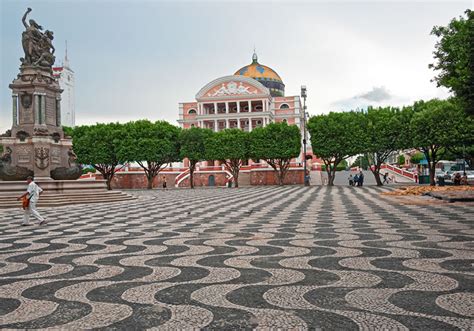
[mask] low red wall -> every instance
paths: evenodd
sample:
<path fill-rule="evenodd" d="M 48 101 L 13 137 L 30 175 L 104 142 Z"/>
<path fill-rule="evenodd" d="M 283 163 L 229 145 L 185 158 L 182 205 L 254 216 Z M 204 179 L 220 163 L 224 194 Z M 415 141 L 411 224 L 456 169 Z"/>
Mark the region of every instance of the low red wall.
<path fill-rule="evenodd" d="M 117 172 L 114 177 L 111 184 L 113 189 L 143 189 L 147 188 L 147 180 L 144 173 L 136 172 Z M 250 170 L 250 185 L 278 185 L 278 179 L 273 169 L 263 170 Z M 195 172 L 194 177 L 194 183 L 196 187 L 209 186 L 209 176 L 214 175 L 214 186 L 226 186 L 227 180 L 225 172 Z M 169 188 L 174 188 L 176 177 L 180 174 L 176 173 L 168 173 L 164 172 L 154 178 L 153 187 L 156 188 L 162 188 L 163 180 L 165 176 L 168 189 Z M 303 184 L 304 181 L 303 170 L 291 170 L 287 172 L 284 184 L 288 185 L 295 184 Z M 179 183 L 179 187 L 189 187 L 190 185 L 189 177 Z M 98 174 L 94 177 L 98 179 L 102 179 L 102 175 Z"/>
<path fill-rule="evenodd" d="M 266 170 L 264 171 L 251 171 L 250 176 L 250 181 L 251 185 L 278 185 L 278 177 L 274 170 Z M 291 170 L 287 172 L 284 182 L 285 185 L 292 184 L 304 184 L 304 170 Z"/>
<path fill-rule="evenodd" d="M 225 186 L 226 184 L 226 174 L 222 172 L 216 173 L 203 173 L 195 172 L 194 175 L 194 187 L 209 186 L 209 176 L 214 176 L 214 186 Z M 190 181 L 189 177 L 188 177 L 179 184 L 179 187 L 190 187 Z"/>

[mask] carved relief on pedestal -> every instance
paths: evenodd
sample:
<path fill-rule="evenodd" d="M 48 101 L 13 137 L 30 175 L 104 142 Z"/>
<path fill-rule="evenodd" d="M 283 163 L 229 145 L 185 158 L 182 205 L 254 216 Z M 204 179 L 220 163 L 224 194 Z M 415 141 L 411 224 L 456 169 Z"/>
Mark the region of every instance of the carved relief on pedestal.
<path fill-rule="evenodd" d="M 49 165 L 49 148 L 42 147 L 38 147 L 36 148 L 35 149 L 35 162 L 37 167 L 42 170 L 46 169 Z"/>
<path fill-rule="evenodd" d="M 31 159 L 31 147 L 29 146 L 17 146 L 16 149 L 18 156 L 18 163 L 30 163 Z"/>
<path fill-rule="evenodd" d="M 61 154 L 60 156 L 61 151 L 60 148 L 56 147 L 53 147 L 51 150 L 51 163 L 54 164 L 60 164 L 61 162 Z"/>
<path fill-rule="evenodd" d="M 48 136 L 49 134 L 48 128 L 46 127 L 35 127 L 34 130 L 34 135 L 37 136 Z"/>
<path fill-rule="evenodd" d="M 25 91 L 25 93 L 21 95 L 21 103 L 24 108 L 29 108 L 31 106 L 33 97 L 32 98 L 32 94 L 26 93 Z"/>

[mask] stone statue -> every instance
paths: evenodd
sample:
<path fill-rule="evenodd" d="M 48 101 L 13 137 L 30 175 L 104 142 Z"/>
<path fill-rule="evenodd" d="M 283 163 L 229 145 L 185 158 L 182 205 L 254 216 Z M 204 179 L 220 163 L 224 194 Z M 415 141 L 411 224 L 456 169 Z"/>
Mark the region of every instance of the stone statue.
<path fill-rule="evenodd" d="M 23 65 L 32 65 L 49 68 L 54 64 L 55 58 L 54 54 L 55 50 L 52 44 L 52 40 L 54 39 L 52 31 L 46 30 L 43 34 L 42 30 L 42 26 L 32 19 L 29 20 L 29 25 L 26 21 L 27 15 L 32 11 L 29 7 L 22 18 L 22 22 L 25 27 L 25 30 L 22 34 L 22 44 L 25 55 L 25 57 L 21 59 Z"/>
<path fill-rule="evenodd" d="M 18 166 L 11 166 L 12 158 L 12 150 L 10 147 L 6 147 L 6 151 L 0 158 L 0 179 L 9 181 L 14 180 L 25 180 L 29 176 L 33 176 L 33 171 L 27 168 Z"/>
<path fill-rule="evenodd" d="M 77 157 L 73 150 L 69 148 L 68 155 L 68 161 L 69 167 L 60 167 L 56 168 L 50 172 L 51 177 L 56 180 L 74 180 L 79 178 L 82 174 L 82 166 L 77 163 Z"/>

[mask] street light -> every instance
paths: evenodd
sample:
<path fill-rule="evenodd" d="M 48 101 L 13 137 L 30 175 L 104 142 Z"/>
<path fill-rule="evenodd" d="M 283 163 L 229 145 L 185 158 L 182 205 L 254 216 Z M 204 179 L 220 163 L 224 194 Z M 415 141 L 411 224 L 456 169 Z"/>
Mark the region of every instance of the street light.
<path fill-rule="evenodd" d="M 306 86 L 302 84 L 301 89 L 301 96 L 303 99 L 303 148 L 304 146 L 303 152 L 304 172 L 304 186 L 309 186 L 309 179 L 307 175 L 306 153 L 306 137 L 307 139 L 306 130 L 306 101 L 307 93 Z"/>

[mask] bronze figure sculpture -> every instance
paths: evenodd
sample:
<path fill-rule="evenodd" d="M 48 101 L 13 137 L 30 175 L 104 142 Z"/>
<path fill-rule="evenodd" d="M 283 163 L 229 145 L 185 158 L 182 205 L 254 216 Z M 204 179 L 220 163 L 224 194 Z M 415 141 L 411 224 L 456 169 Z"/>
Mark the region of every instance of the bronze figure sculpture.
<path fill-rule="evenodd" d="M 54 63 L 55 59 L 54 53 L 55 49 L 51 42 L 54 39 L 53 32 L 48 30 L 42 33 L 42 26 L 32 19 L 29 20 L 29 25 L 26 21 L 27 16 L 32 11 L 29 7 L 22 18 L 22 22 L 26 30 L 22 34 L 22 44 L 25 55 L 25 57 L 21 59 L 23 65 L 33 65 L 47 68 L 51 68 Z"/>

